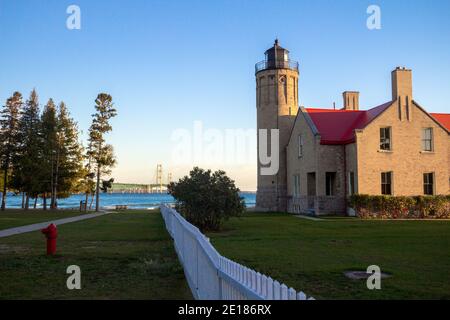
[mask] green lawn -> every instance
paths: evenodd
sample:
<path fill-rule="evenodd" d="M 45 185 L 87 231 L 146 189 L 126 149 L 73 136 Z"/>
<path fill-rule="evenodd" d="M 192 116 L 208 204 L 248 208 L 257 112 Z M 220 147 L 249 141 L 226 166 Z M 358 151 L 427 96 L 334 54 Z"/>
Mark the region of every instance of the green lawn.
<path fill-rule="evenodd" d="M 26 225 L 43 222 L 51 220 L 65 218 L 84 214 L 76 210 L 58 210 L 54 211 L 32 210 L 24 211 L 26 210 L 13 210 L 0 211 L 0 230 Z"/>
<path fill-rule="evenodd" d="M 59 226 L 58 255 L 54 257 L 45 257 L 45 239 L 39 231 L 0 239 L 0 299 L 193 299 L 185 280 L 183 270 L 173 249 L 172 241 L 165 229 L 161 215 L 156 211 L 152 211 L 134 212 L 115 213 L 97 218 Z M 82 289 L 69 291 L 66 286 L 67 275 L 66 268 L 70 265 L 78 265 L 81 269 L 82 277 L 81 281 Z"/>
<path fill-rule="evenodd" d="M 285 214 L 272 214 L 250 213 L 244 217 L 232 219 L 226 223 L 223 232 L 209 234 L 215 247 L 225 256 L 268 275 L 318 299 L 450 299 L 450 221 L 364 221 L 356 219 L 327 219 L 323 221 L 311 221 Z M 347 270 L 365 270 L 370 265 L 378 265 L 383 272 L 391 273 L 393 277 L 382 280 L 382 289 L 371 291 L 367 289 L 365 280 L 349 280 L 342 273 Z"/>

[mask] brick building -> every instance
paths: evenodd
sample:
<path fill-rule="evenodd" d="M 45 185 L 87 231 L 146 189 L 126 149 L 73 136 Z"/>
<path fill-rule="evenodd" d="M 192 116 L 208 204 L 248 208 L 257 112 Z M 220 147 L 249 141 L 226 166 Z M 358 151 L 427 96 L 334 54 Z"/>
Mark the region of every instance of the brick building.
<path fill-rule="evenodd" d="M 279 129 L 279 169 L 276 175 L 261 175 L 262 166 L 258 160 L 257 210 L 286 211 L 298 213 L 325 214 L 339 214 L 348 212 L 346 197 L 354 193 L 377 195 L 421 195 L 450 194 L 450 114 L 438 114 L 428 113 L 425 108 L 413 99 L 412 70 L 397 67 L 392 73 L 392 100 L 372 108 L 360 109 L 358 92 L 350 91 L 343 92 L 343 108 L 338 110 L 298 107 L 298 63 L 289 60 L 289 52 L 279 46 L 277 40 L 274 46 L 266 51 L 266 59 L 256 65 L 257 97 L 257 118 L 258 129 Z"/>

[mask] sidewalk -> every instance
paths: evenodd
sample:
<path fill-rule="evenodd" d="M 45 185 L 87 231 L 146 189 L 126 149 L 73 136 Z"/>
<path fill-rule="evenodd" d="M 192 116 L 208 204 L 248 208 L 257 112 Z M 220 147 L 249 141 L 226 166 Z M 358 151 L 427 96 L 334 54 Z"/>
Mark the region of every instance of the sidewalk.
<path fill-rule="evenodd" d="M 47 227 L 48 225 L 52 223 L 58 226 L 59 225 L 67 224 L 68 223 L 90 219 L 105 215 L 111 212 L 102 212 L 100 213 L 88 214 L 72 217 L 60 219 L 39 223 L 18 227 L 2 230 L 0 230 L 0 238 L 7 237 L 19 234 L 40 230 Z"/>
<path fill-rule="evenodd" d="M 295 217 L 304 219 L 314 221 L 324 221 L 326 220 L 315 217 L 305 215 L 301 215 L 297 214 L 293 216 L 295 216 Z"/>

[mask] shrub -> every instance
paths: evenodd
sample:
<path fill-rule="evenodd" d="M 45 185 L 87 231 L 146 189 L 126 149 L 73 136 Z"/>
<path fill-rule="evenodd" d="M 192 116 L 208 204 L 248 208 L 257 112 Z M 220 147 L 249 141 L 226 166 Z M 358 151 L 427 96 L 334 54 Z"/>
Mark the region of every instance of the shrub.
<path fill-rule="evenodd" d="M 196 226 L 202 231 L 213 230 L 219 230 L 223 222 L 232 216 L 238 216 L 244 213 L 245 209 L 244 199 L 239 196 L 239 189 L 235 186 L 234 181 L 227 177 L 225 171 L 217 171 L 213 173 L 209 170 L 204 170 L 196 167 L 189 173 L 191 174 L 181 179 L 176 183 L 169 184 L 168 188 L 169 192 L 176 200 L 176 208 L 188 221 Z"/>
<path fill-rule="evenodd" d="M 349 205 L 355 209 L 359 217 L 366 219 L 375 218 L 380 219 L 391 219 L 424 218 L 429 218 L 450 219 L 450 196 L 439 195 L 437 196 L 417 196 L 413 197 L 397 196 L 382 196 L 360 195 L 352 195 L 349 200 Z"/>

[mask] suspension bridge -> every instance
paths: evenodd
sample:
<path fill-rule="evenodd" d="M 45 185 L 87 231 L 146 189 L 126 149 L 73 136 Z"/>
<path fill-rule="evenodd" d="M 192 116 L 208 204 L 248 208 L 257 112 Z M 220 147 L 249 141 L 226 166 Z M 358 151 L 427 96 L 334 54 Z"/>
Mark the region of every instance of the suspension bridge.
<path fill-rule="evenodd" d="M 113 183 L 112 188 L 108 191 L 111 193 L 167 193 L 167 187 L 169 183 L 173 181 L 172 178 L 172 173 L 168 171 L 167 175 L 164 175 L 163 166 L 159 163 L 156 168 L 155 172 L 153 176 L 153 183 L 147 184 L 137 184 L 117 183 Z"/>

